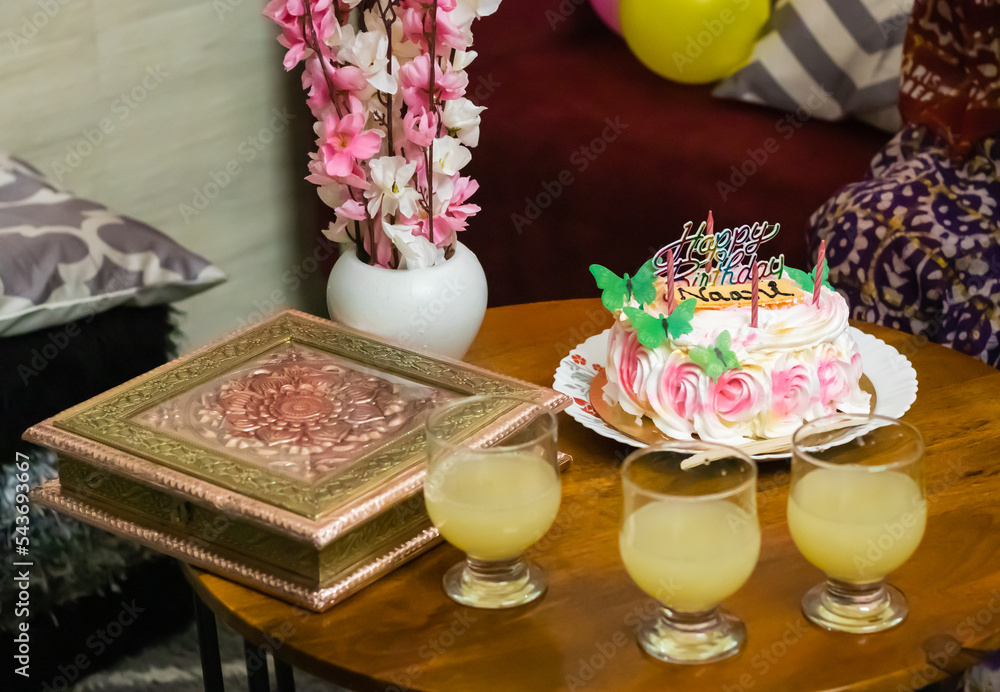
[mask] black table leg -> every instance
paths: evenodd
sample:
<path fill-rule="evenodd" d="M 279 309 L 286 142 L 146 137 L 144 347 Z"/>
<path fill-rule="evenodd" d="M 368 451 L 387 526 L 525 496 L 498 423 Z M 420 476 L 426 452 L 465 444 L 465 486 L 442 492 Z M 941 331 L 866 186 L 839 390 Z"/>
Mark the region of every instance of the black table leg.
<path fill-rule="evenodd" d="M 247 667 L 248 683 L 249 692 L 270 692 L 268 668 L 266 651 L 259 651 L 249 642 L 244 639 L 244 653 Z"/>
<path fill-rule="evenodd" d="M 292 667 L 275 656 L 274 661 L 276 678 L 277 692 L 295 692 L 295 687 L 293 671 Z"/>
<path fill-rule="evenodd" d="M 224 692 L 224 685 L 215 615 L 201 600 L 196 593 L 194 597 L 197 629 L 200 655 L 205 692 Z"/>

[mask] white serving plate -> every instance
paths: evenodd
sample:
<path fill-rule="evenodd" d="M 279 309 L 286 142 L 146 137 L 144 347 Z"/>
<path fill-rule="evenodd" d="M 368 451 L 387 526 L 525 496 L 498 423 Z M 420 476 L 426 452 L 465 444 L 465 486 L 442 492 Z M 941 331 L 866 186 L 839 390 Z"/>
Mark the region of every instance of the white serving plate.
<path fill-rule="evenodd" d="M 611 426 L 600 417 L 589 402 L 591 381 L 605 363 L 609 329 L 580 343 L 562 359 L 556 371 L 553 388 L 571 398 L 572 402 L 565 412 L 584 426 L 603 436 L 636 447 L 646 446 Z M 916 398 L 918 388 L 916 372 L 906 357 L 881 340 L 852 327 L 848 327 L 861 355 L 864 373 L 872 383 L 876 394 L 876 403 L 872 413 L 898 419 L 910 408 Z M 758 460 L 789 458 L 791 451 L 789 447 L 772 453 L 753 455 Z M 748 440 L 734 446 L 745 446 L 754 442 Z"/>

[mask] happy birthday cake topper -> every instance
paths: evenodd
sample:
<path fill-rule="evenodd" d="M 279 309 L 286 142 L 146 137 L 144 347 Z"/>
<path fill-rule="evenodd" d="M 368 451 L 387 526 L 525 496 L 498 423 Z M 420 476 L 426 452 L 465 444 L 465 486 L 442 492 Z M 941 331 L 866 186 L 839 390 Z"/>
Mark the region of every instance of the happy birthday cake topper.
<path fill-rule="evenodd" d="M 653 265 L 658 276 L 666 276 L 669 272 L 667 254 L 673 255 L 674 281 L 681 282 L 689 286 L 697 286 L 745 284 L 751 281 L 753 266 L 757 265 L 760 276 L 782 278 L 785 268 L 783 254 L 764 260 L 757 259 L 760 246 L 777 236 L 781 225 L 777 223 L 760 222 L 715 231 L 711 211 L 708 220 L 700 224 L 695 231 L 693 221 L 685 223 L 681 238 L 661 248 L 653 258 Z"/>

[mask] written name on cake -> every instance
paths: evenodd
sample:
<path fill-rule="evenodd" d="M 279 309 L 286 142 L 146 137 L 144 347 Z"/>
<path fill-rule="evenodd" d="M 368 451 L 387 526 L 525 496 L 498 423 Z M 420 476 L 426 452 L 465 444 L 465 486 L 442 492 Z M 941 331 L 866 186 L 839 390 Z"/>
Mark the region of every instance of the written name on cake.
<path fill-rule="evenodd" d="M 697 301 L 696 306 L 700 309 L 722 309 L 732 307 L 749 307 L 752 303 L 752 283 L 710 286 L 675 286 L 673 305 L 678 304 L 682 301 L 692 299 Z M 759 305 L 773 307 L 800 302 L 805 294 L 791 279 L 771 279 L 759 283 Z M 654 304 L 654 308 L 662 308 L 666 298 L 665 295 Z"/>
<path fill-rule="evenodd" d="M 702 222 L 696 229 L 691 221 L 685 223 L 681 238 L 661 248 L 654 257 L 653 264 L 658 276 L 664 276 L 668 271 L 667 253 L 672 250 L 674 262 L 674 280 L 692 287 L 704 287 L 716 285 L 740 285 L 750 283 L 753 264 L 757 264 L 761 278 L 774 277 L 781 279 L 784 273 L 784 254 L 764 260 L 758 260 L 760 246 L 778 235 L 781 224 L 762 222 L 717 230 L 712 229 L 708 222 Z"/>

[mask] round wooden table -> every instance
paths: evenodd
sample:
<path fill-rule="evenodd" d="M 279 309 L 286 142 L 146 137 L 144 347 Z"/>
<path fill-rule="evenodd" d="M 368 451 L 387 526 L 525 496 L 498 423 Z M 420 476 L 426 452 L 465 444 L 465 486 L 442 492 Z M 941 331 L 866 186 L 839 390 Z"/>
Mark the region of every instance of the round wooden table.
<path fill-rule="evenodd" d="M 186 571 L 198 595 L 213 611 L 254 644 L 272 644 L 283 661 L 354 690 L 503 691 L 608 690 L 818 691 L 823 690 L 911 690 L 935 681 L 964 658 L 955 645 L 923 647 L 947 634 L 969 647 L 997 648 L 1000 638 L 1000 372 L 968 356 L 883 327 L 857 325 L 908 355 L 918 374 L 919 396 L 905 418 L 922 430 L 927 442 L 928 524 L 924 540 L 912 559 L 890 577 L 906 594 L 912 607 L 907 621 L 891 631 L 865 636 L 829 633 L 806 623 L 799 611 L 799 597 L 824 577 L 794 549 L 785 520 L 788 462 L 761 462 L 758 501 L 763 540 L 759 563 L 748 583 L 725 604 L 746 621 L 749 636 L 745 649 L 731 660 L 700 666 L 667 665 L 643 655 L 634 639 L 635 628 L 652 611 L 653 603 L 627 578 L 616 547 L 621 497 L 618 468 L 630 448 L 602 437 L 560 414 L 560 448 L 576 460 L 563 477 L 563 502 L 555 526 L 530 554 L 549 574 L 549 592 L 535 604 L 507 611 L 480 611 L 459 606 L 445 597 L 441 585 L 442 574 L 463 555 L 446 544 L 418 558 L 321 615 L 309 612 L 195 568 Z M 551 385 L 557 364 L 576 344 L 608 327 L 611 318 L 596 299 L 491 308 L 467 361 L 542 385 Z"/>

